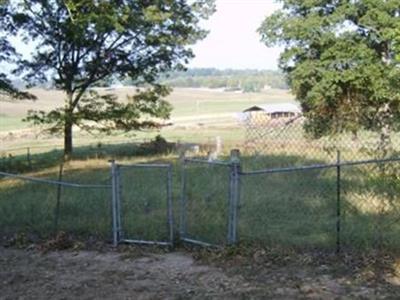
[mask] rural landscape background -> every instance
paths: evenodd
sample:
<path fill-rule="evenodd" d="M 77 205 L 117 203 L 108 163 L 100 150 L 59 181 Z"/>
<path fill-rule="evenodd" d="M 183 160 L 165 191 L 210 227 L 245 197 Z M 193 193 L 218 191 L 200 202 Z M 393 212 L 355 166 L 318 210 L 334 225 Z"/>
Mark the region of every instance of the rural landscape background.
<path fill-rule="evenodd" d="M 89 134 L 85 132 L 76 132 L 76 145 L 90 145 L 95 146 L 99 143 L 123 143 L 136 142 L 153 139 L 159 133 L 170 141 L 175 142 L 179 140 L 183 142 L 200 143 L 215 142 L 215 137 L 220 136 L 223 142 L 231 146 L 244 144 L 245 140 L 245 124 L 240 123 L 238 115 L 245 109 L 255 105 L 261 105 L 271 103 L 281 103 L 294 102 L 294 98 L 287 89 L 280 89 L 283 85 L 284 79 L 280 73 L 271 71 L 270 78 L 265 78 L 265 72 L 248 70 L 230 72 L 237 75 L 230 76 L 229 72 L 210 69 L 198 69 L 197 74 L 203 74 L 199 76 L 195 76 L 189 71 L 188 75 L 182 76 L 180 72 L 170 77 L 165 81 L 175 87 L 171 95 L 166 98 L 172 104 L 173 108 L 170 119 L 165 122 L 166 126 L 159 130 L 149 130 L 145 132 L 136 131 L 126 132 L 114 132 L 109 136 L 102 134 Z M 37 96 L 37 100 L 7 101 L 3 100 L 1 104 L 0 135 L 2 142 L 0 150 L 2 156 L 21 154 L 26 152 L 26 148 L 30 147 L 33 153 L 63 148 L 63 137 L 47 134 L 42 128 L 23 121 L 29 110 L 40 110 L 47 111 L 63 105 L 64 97 L 63 92 L 50 89 L 36 88 L 29 91 Z M 108 87 L 94 88 L 101 93 L 114 93 L 118 95 L 119 101 L 127 101 L 126 96 L 134 94 L 137 88 L 110 83 Z M 247 85 L 250 90 L 246 92 L 241 86 Z M 196 73 L 196 69 L 191 72 Z M 36 143 L 40 139 L 40 144 Z"/>

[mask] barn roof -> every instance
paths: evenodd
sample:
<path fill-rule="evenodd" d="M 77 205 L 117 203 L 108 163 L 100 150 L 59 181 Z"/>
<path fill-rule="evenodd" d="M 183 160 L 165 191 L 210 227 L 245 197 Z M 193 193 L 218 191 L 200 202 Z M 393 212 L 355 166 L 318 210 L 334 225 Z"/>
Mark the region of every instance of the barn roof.
<path fill-rule="evenodd" d="M 289 112 L 297 113 L 301 113 L 301 110 L 298 105 L 297 105 L 293 103 L 276 103 L 272 104 L 268 104 L 258 105 L 252 106 L 244 110 L 243 112 L 259 111 L 263 111 L 267 113 Z"/>

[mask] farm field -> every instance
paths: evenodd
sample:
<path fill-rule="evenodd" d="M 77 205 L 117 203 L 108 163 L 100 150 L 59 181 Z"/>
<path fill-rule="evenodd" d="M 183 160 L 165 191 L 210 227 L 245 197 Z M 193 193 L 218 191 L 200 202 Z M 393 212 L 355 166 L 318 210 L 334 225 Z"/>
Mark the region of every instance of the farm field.
<path fill-rule="evenodd" d="M 293 97 L 285 90 L 272 90 L 261 93 L 253 93 L 245 94 L 202 89 L 176 88 L 167 99 L 173 106 L 170 122 L 172 126 L 165 127 L 159 132 L 154 131 L 144 132 L 116 133 L 110 136 L 98 135 L 93 136 L 75 129 L 74 144 L 80 146 L 98 143 L 119 143 L 139 140 L 150 139 L 160 133 L 169 140 L 187 142 L 206 142 L 210 139 L 219 136 L 228 141 L 240 141 L 243 137 L 243 129 L 238 125 L 238 121 L 235 115 L 244 109 L 255 104 L 260 104 L 293 101 Z M 43 135 L 40 128 L 35 128 L 31 125 L 22 121 L 28 110 L 33 109 L 46 111 L 62 105 L 64 95 L 58 91 L 49 91 L 41 89 L 34 89 L 30 91 L 38 97 L 37 101 L 0 102 L 0 138 L 1 142 L 0 151 L 17 151 L 31 146 L 33 152 L 42 152 L 56 148 L 62 148 L 62 137 Z M 103 93 L 116 93 L 123 102 L 127 94 L 135 93 L 135 88 L 121 88 L 114 90 L 98 89 Z M 236 130 L 231 130 L 232 126 Z"/>

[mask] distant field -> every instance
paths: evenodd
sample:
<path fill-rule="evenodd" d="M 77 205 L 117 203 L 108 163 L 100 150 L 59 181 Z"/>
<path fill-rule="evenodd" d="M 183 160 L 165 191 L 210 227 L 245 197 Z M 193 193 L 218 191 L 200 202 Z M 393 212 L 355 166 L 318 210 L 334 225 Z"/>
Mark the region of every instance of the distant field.
<path fill-rule="evenodd" d="M 11 116 L 3 114 L 0 114 L 0 131 L 10 131 L 23 128 L 25 128 L 30 125 L 22 121 L 22 118 L 18 116 Z"/>
<path fill-rule="evenodd" d="M 261 93 L 250 93 L 246 94 L 242 93 L 225 92 L 203 89 L 176 88 L 167 99 L 174 107 L 172 118 L 186 116 L 207 115 L 217 113 L 237 112 L 252 104 L 273 103 L 287 101 L 293 101 L 293 96 L 284 90 L 271 90 Z M 17 117 L 22 118 L 26 116 L 27 111 L 31 109 L 48 111 L 63 104 L 64 96 L 62 92 L 53 90 L 33 89 L 30 91 L 39 98 L 35 101 L 30 101 L 0 102 L 0 117 Z M 135 88 L 120 88 L 118 89 L 98 89 L 104 93 L 112 93 L 117 95 L 123 101 L 127 95 L 131 95 L 135 93 Z"/>
<path fill-rule="evenodd" d="M 174 125 L 162 129 L 161 134 L 169 139 L 193 142 L 204 142 L 218 135 L 231 142 L 241 138 L 242 134 L 237 126 L 235 114 L 252 105 L 257 104 L 285 102 L 292 102 L 294 97 L 284 90 L 269 90 L 262 93 L 246 93 L 224 92 L 217 90 L 182 88 L 176 88 L 167 99 L 174 106 L 170 122 Z M 31 92 L 37 96 L 38 100 L 32 101 L 0 102 L 0 137 L 1 143 L 0 150 L 14 149 L 35 146 L 52 148 L 62 146 L 62 136 L 38 136 L 40 129 L 32 127 L 29 123 L 21 122 L 30 109 L 48 111 L 56 107 L 62 106 L 64 97 L 63 93 L 59 91 L 39 89 L 32 89 Z M 126 140 L 152 138 L 160 132 L 133 132 L 128 135 L 118 133 L 112 136 L 92 136 L 76 130 L 74 144 L 79 145 L 99 142 L 111 142 Z M 103 93 L 116 93 L 122 101 L 135 92 L 135 88 L 120 88 L 115 90 L 105 89 L 98 89 Z M 234 125 L 237 130 L 230 130 Z"/>

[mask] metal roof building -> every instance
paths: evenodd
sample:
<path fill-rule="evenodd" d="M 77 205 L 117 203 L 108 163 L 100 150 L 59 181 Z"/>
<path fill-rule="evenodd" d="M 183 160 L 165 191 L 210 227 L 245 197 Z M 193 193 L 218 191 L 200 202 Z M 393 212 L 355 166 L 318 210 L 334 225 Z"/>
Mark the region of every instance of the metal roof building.
<path fill-rule="evenodd" d="M 302 112 L 299 106 L 293 103 L 274 103 L 272 104 L 267 104 L 251 106 L 243 111 L 244 113 L 249 112 L 264 112 L 268 114 L 285 113 L 301 114 Z"/>

